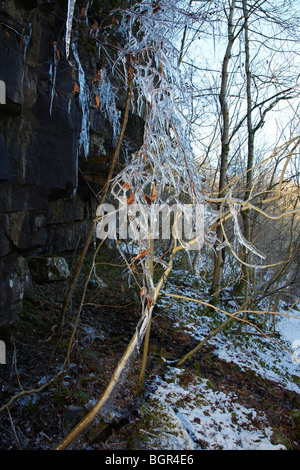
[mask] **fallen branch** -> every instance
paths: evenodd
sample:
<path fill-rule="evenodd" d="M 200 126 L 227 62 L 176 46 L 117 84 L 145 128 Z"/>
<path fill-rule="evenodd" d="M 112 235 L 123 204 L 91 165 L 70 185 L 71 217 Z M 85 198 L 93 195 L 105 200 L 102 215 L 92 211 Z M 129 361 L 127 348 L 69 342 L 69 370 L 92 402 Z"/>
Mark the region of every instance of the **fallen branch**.
<path fill-rule="evenodd" d="M 146 310 L 144 315 L 136 329 L 136 331 L 116 369 L 115 370 L 109 383 L 103 394 L 97 403 L 90 411 L 55 448 L 55 450 L 65 450 L 71 443 L 76 438 L 81 434 L 99 413 L 110 397 L 123 372 L 134 353 L 139 349 L 143 339 L 152 314 L 153 306 L 151 306 L 149 310 Z"/>
<path fill-rule="evenodd" d="M 121 378 L 122 373 L 126 371 L 126 367 L 136 352 L 138 352 L 148 329 L 152 316 L 153 309 L 162 287 L 164 283 L 171 271 L 173 266 L 173 259 L 179 248 L 176 244 L 176 240 L 174 240 L 174 246 L 169 259 L 168 267 L 163 273 L 154 289 L 152 302 L 144 311 L 142 316 L 137 326 L 134 334 L 123 356 L 117 366 L 103 394 L 96 404 L 90 411 L 59 444 L 55 448 L 55 450 L 64 450 L 77 438 L 82 434 L 100 412 L 111 396 Z"/>

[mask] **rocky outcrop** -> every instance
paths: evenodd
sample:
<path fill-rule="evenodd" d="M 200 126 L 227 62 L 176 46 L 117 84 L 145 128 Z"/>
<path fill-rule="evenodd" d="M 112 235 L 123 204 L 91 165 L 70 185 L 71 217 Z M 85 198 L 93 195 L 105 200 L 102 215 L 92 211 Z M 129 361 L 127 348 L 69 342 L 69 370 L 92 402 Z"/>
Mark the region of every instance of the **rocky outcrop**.
<path fill-rule="evenodd" d="M 97 205 L 97 193 L 105 181 L 108 172 L 113 144 L 113 134 L 111 126 L 99 108 L 89 105 L 89 113 L 85 131 L 89 138 L 89 148 L 87 154 L 79 144 L 82 137 L 83 125 L 83 112 L 80 94 L 74 85 L 79 82 L 79 64 L 72 49 L 68 60 L 65 56 L 65 40 L 66 2 L 46 0 L 3 0 L 0 6 L 0 78 L 6 85 L 6 103 L 0 106 L 0 326 L 14 321 L 21 307 L 26 282 L 27 268 L 20 268 L 20 259 L 39 254 L 51 254 L 65 250 L 71 250 L 83 244 Z M 91 75 L 96 74 L 102 60 L 97 48 L 83 55 L 84 68 L 89 68 Z M 132 116 L 131 127 L 127 132 L 129 145 L 134 145 L 137 127 Z M 122 96 L 117 104 L 122 111 Z"/>

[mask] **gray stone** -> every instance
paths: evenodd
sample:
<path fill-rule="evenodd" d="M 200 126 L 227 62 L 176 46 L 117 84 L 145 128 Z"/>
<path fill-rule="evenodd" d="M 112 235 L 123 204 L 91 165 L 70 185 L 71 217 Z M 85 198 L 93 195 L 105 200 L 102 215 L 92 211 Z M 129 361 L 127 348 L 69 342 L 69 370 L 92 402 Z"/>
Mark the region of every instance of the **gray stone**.
<path fill-rule="evenodd" d="M 50 256 L 45 256 L 33 257 L 29 259 L 29 265 L 32 278 L 35 282 L 40 283 L 64 280 L 68 278 L 70 274 L 68 265 L 64 257 L 57 256 L 54 255 Z"/>
<path fill-rule="evenodd" d="M 86 414 L 86 410 L 82 407 L 73 405 L 70 405 L 65 409 L 63 419 L 63 426 L 65 430 L 65 432 L 70 432 L 81 420 Z"/>
<path fill-rule="evenodd" d="M 20 256 L 17 260 L 16 265 L 16 272 L 19 276 L 22 283 L 23 284 L 24 292 L 32 290 L 33 287 L 31 274 L 30 272 L 29 265 L 27 261 L 24 257 Z"/>
<path fill-rule="evenodd" d="M 27 261 L 22 257 L 15 258 L 14 256 L 9 255 L 0 259 L 0 311 L 4 313 L 0 317 L 0 326 L 12 323 L 18 318 L 18 314 L 22 307 L 23 303 L 24 293 L 32 289 L 32 281 Z"/>

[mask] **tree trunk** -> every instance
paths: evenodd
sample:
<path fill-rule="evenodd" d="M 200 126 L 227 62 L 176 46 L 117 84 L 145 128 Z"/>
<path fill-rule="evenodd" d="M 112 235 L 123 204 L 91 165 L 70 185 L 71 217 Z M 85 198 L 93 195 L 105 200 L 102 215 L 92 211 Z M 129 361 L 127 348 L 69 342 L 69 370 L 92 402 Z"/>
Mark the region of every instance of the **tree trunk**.
<path fill-rule="evenodd" d="M 233 28 L 233 18 L 236 2 L 234 0 L 231 2 L 228 20 L 228 42 L 222 65 L 222 76 L 221 87 L 219 96 L 219 100 L 221 108 L 222 123 L 221 142 L 220 172 L 219 177 L 219 197 L 222 197 L 224 188 L 226 187 L 227 181 L 228 153 L 229 155 L 229 111 L 226 97 L 227 93 L 228 79 L 228 69 L 231 56 L 231 53 L 234 41 Z M 214 264 L 213 279 L 211 288 L 212 300 L 213 306 L 218 302 L 218 298 L 221 282 L 224 259 L 224 254 L 223 250 L 220 250 L 214 254 Z M 217 238 L 221 243 L 223 240 L 222 228 L 220 226 L 217 231 Z"/>

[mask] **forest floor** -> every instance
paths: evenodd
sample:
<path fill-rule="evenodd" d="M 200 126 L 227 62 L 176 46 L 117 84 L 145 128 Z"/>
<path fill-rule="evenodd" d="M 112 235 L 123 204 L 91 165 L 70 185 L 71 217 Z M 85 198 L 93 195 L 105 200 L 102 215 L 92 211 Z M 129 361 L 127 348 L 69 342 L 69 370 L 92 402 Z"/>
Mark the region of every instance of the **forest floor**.
<path fill-rule="evenodd" d="M 245 332 L 240 334 L 233 327 L 208 341 L 198 353 L 180 367 L 176 366 L 177 361 L 196 346 L 220 321 L 216 314 L 210 315 L 196 305 L 173 302 L 168 298 L 155 307 L 151 329 L 150 349 L 143 394 L 137 395 L 137 386 L 141 364 L 142 352 L 136 358 L 101 419 L 87 430 L 82 439 L 70 448 L 91 450 L 198 449 L 214 450 L 223 449 L 277 449 L 300 450 L 300 367 L 285 356 L 286 352 L 277 342 Z M 66 281 L 34 285 L 32 292 L 27 293 L 19 320 L 15 325 L 1 330 L 1 338 L 5 339 L 7 348 L 6 365 L 0 365 L 1 407 L 18 395 L 0 414 L 0 450 L 53 450 L 102 395 L 135 330 L 140 314 L 138 290 L 129 287 L 117 252 L 106 248 L 100 252 L 96 267 L 96 274 L 89 283 L 80 317 L 70 358 L 70 369 L 67 375 L 39 391 L 40 387 L 58 374 L 64 363 L 78 307 L 93 253 L 89 253 L 72 299 L 70 310 L 59 338 L 52 335 L 52 327 L 57 324 L 66 289 Z M 180 292 L 192 294 L 193 282 L 181 273 L 168 285 L 171 290 L 180 284 Z M 74 264 L 74 256 L 64 254 L 70 265 Z M 291 368 L 285 368 L 289 360 Z M 104 283 L 99 285 L 99 276 Z"/>

